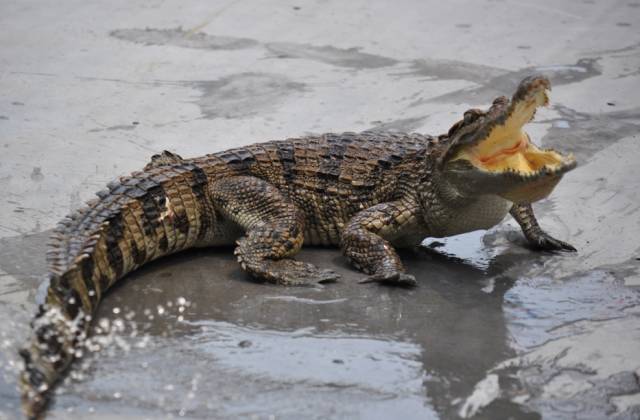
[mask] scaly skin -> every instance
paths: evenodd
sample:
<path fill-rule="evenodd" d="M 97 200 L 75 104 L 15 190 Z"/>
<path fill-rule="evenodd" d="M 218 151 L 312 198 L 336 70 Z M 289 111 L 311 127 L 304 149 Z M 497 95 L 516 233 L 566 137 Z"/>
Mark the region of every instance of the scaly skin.
<path fill-rule="evenodd" d="M 30 418 L 42 417 L 52 390 L 73 359 L 76 350 L 87 333 L 92 316 L 105 292 L 126 274 L 159 257 L 190 248 L 237 243 L 235 253 L 243 270 L 255 277 L 283 285 L 306 285 L 337 280 L 337 274 L 293 259 L 303 244 L 339 246 L 356 268 L 370 275 L 363 282 L 378 282 L 406 286 L 416 285 L 415 277 L 406 273 L 394 247 L 416 246 L 427 236 L 440 237 L 497 225 L 509 211 L 522 226 L 525 236 L 536 248 L 573 250 L 572 246 L 552 238 L 539 227 L 529 203 L 514 204 L 497 194 L 479 190 L 469 194 L 463 187 L 448 181 L 447 158 L 459 144 L 474 144 L 467 133 L 489 132 L 488 124 L 505 120 L 507 99 L 499 99 L 489 112 L 472 110 L 445 135 L 434 137 L 419 134 L 361 133 L 330 134 L 256 144 L 187 160 L 167 151 L 153 157 L 144 170 L 116 180 L 83 208 L 59 223 L 54 232 L 47 257 L 49 285 L 47 296 L 33 322 L 34 334 L 29 344 L 20 352 L 26 364 L 21 379 L 24 413 Z M 512 100 L 519 100 L 543 84 L 545 79 L 525 80 Z M 536 175 L 536 183 L 559 180 L 560 172 Z M 529 182 L 506 173 L 505 184 L 520 186 Z M 483 118 L 488 121 L 481 128 L 474 128 Z"/>

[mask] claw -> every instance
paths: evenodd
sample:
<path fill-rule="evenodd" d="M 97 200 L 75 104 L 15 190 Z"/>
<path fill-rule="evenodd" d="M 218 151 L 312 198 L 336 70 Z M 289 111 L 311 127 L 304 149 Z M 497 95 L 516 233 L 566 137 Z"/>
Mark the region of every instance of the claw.
<path fill-rule="evenodd" d="M 410 274 L 398 272 L 393 273 L 375 274 L 368 277 L 364 279 L 359 282 L 360 284 L 373 283 L 378 283 L 391 286 L 396 286 L 409 288 L 416 287 L 418 284 L 414 276 Z"/>
<path fill-rule="evenodd" d="M 556 239 L 549 235 L 545 233 L 545 234 L 536 239 L 535 247 L 542 250 L 553 251 L 558 251 L 577 252 L 577 249 L 570 244 Z"/>
<path fill-rule="evenodd" d="M 255 277 L 264 279 L 271 282 L 287 286 L 308 287 L 317 287 L 323 284 L 337 281 L 341 276 L 330 269 L 320 269 L 309 263 L 298 261 L 286 258 L 279 260 L 263 260 L 259 264 L 247 266 L 247 270 Z"/>
<path fill-rule="evenodd" d="M 320 272 L 319 279 L 316 281 L 319 283 L 330 283 L 338 281 L 340 279 L 340 275 L 329 269 L 322 269 Z"/>

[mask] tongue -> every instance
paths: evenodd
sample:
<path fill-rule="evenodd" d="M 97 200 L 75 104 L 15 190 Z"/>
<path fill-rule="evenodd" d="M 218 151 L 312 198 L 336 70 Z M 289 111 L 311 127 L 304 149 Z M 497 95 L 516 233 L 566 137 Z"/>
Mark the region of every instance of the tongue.
<path fill-rule="evenodd" d="M 490 164 L 498 160 L 506 159 L 508 157 L 523 151 L 525 150 L 528 144 L 528 139 L 526 135 L 527 134 L 523 134 L 520 141 L 514 146 L 510 148 L 502 149 L 490 155 L 479 157 L 479 161 L 485 164 Z"/>

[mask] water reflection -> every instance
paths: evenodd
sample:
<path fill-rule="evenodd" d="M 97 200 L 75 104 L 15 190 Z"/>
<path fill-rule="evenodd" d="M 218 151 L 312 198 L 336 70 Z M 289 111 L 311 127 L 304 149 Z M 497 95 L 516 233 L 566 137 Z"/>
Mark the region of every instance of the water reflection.
<path fill-rule="evenodd" d="M 301 259 L 337 270 L 344 276 L 340 283 L 319 288 L 287 288 L 254 282 L 240 271 L 229 250 L 196 250 L 153 263 L 134 274 L 108 295 L 97 317 L 125 322 L 118 348 L 87 357 L 84 380 L 71 382 L 56 399 L 58 413 L 70 408 L 82 413 L 118 412 L 134 417 L 161 413 L 198 418 L 277 414 L 281 417 L 325 418 L 329 416 L 387 418 L 392 415 L 407 418 L 454 417 L 459 404 L 494 365 L 514 355 L 503 311 L 504 294 L 514 285 L 514 278 L 508 275 L 510 268 L 528 258 L 528 252 L 490 254 L 484 249 L 482 232 L 465 237 L 453 239 L 455 244 L 420 252 L 405 252 L 402 256 L 410 272 L 416 274 L 421 286 L 411 290 L 356 284 L 361 275 L 351 270 L 336 250 L 310 249 L 303 251 Z M 486 410 L 484 415 L 521 415 L 518 405 L 504 402 Z M 176 305 L 177 299 L 183 299 L 190 305 Z M 456 247 L 458 256 L 445 255 Z"/>

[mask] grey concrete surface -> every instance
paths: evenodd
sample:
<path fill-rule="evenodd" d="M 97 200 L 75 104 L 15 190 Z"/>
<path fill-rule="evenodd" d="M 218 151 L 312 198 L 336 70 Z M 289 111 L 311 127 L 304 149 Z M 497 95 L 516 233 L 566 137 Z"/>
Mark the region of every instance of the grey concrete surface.
<path fill-rule="evenodd" d="M 522 76 L 542 72 L 553 82 L 552 107 L 542 110 L 527 130 L 537 143 L 574 152 L 580 162 L 549 199 L 535 205 L 543 226 L 579 248 L 578 254 L 539 254 L 527 249 L 512 220 L 489 231 L 464 235 L 403 256 L 421 286 L 413 291 L 355 284 L 360 276 L 349 268 L 336 250 L 306 249 L 300 258 L 340 271 L 343 281 L 320 289 L 288 289 L 252 282 L 236 267 L 229 250 L 200 250 L 170 257 L 134 273 L 106 298 L 93 340 L 95 352 L 83 358 L 60 391 L 50 417 L 90 419 L 203 418 L 396 418 L 633 419 L 640 417 L 640 239 L 640 143 L 640 3 L 633 0 L 611 1 L 415 1 L 164 1 L 160 0 L 82 1 L 3 0 L 0 4 L 0 333 L 0 420 L 20 415 L 15 387 L 16 349 L 27 334 L 50 228 L 113 178 L 144 166 L 150 155 L 166 148 L 188 157 L 262 140 L 330 131 L 358 131 L 371 128 L 441 133 L 467 108 L 487 105 L 496 95 L 509 94 Z"/>

